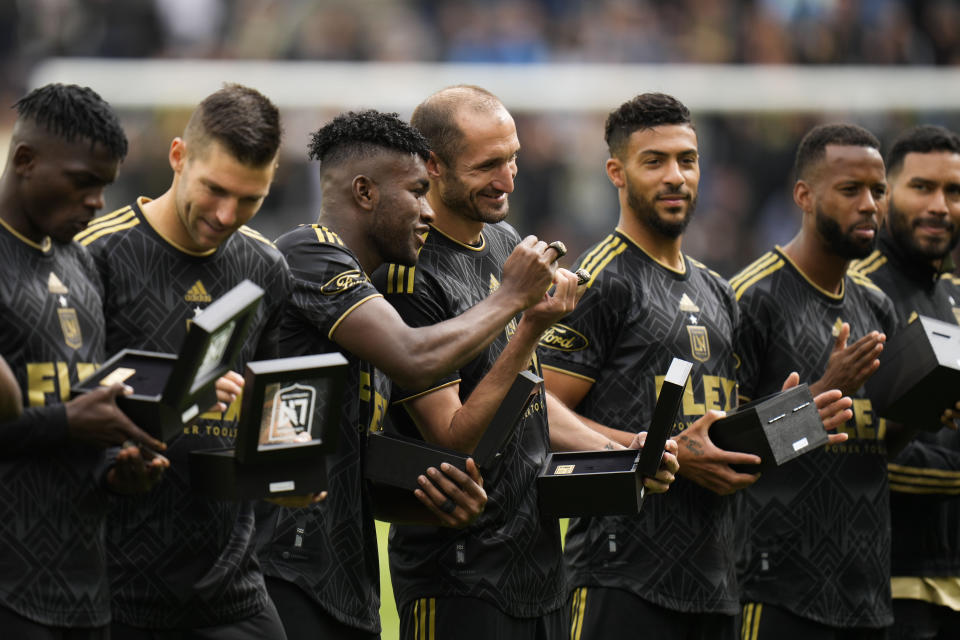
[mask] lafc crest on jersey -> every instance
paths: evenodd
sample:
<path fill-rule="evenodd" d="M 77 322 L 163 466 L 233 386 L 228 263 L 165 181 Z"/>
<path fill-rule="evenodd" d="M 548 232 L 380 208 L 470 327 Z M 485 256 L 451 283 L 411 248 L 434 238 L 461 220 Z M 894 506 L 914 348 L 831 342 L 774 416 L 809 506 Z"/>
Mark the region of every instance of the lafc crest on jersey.
<path fill-rule="evenodd" d="M 67 288 L 55 273 L 51 272 L 48 281 L 48 289 L 50 293 L 58 296 L 58 304 L 57 313 L 66 346 L 76 350 L 83 346 L 82 334 L 78 316 L 75 309 L 67 306 L 68 302 L 66 296 L 69 292 Z"/>
<path fill-rule="evenodd" d="M 691 354 L 694 359 L 701 362 L 707 362 L 710 357 L 710 348 L 708 331 L 706 327 L 697 325 L 688 325 L 687 330 L 689 335 L 691 348 Z"/>

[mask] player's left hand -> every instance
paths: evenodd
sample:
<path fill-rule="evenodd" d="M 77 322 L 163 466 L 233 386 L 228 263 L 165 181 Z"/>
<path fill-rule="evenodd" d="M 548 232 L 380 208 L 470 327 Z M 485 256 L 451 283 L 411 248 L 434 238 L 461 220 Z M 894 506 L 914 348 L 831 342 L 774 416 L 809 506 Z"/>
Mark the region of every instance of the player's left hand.
<path fill-rule="evenodd" d="M 814 396 L 814 401 L 817 407 L 820 418 L 826 431 L 832 431 L 844 424 L 853 417 L 851 398 L 843 395 L 839 389 L 830 389 Z M 792 371 L 782 385 L 782 392 L 799 385 L 799 374 Z M 828 444 L 837 444 L 848 440 L 848 433 L 829 433 L 828 438 Z"/>
<path fill-rule="evenodd" d="M 210 410 L 216 412 L 225 412 L 230 405 L 241 394 L 244 383 L 244 378 L 238 373 L 234 371 L 229 371 L 218 379 L 215 384 L 218 401 Z"/>
<path fill-rule="evenodd" d="M 953 430 L 958 430 L 958 421 L 960 421 L 960 401 L 957 401 L 953 408 L 945 409 L 941 417 L 941 422 L 944 426 Z"/>
<path fill-rule="evenodd" d="M 667 439 L 658 472 L 654 477 L 644 477 L 644 485 L 650 493 L 665 493 L 674 481 L 680 467 L 677 456 L 678 452 L 678 446 L 675 440 Z M 635 436 L 629 448 L 634 449 L 643 449 L 648 431 L 642 431 Z"/>
<path fill-rule="evenodd" d="M 144 446 L 128 440 L 118 453 L 114 464 L 107 473 L 106 482 L 111 491 L 120 494 L 142 493 L 150 490 L 160 481 L 164 472 L 170 465 L 170 461 L 164 456 Z"/>
<path fill-rule="evenodd" d="M 461 528 L 470 525 L 482 514 L 488 499 L 483 486 L 483 480 L 473 459 L 469 458 L 466 463 L 467 473 L 446 462 L 440 464 L 440 470 L 430 466 L 425 475 L 421 475 L 418 479 L 421 489 L 414 490 L 415 495 L 439 520 L 442 526 Z"/>

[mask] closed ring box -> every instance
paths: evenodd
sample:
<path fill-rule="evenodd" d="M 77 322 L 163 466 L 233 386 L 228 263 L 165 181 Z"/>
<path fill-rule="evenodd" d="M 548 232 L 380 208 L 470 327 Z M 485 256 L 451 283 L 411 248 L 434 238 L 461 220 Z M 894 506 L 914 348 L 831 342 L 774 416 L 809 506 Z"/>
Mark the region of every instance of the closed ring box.
<path fill-rule="evenodd" d="M 712 424 L 709 433 L 710 438 L 717 447 L 729 451 L 755 454 L 761 458 L 760 465 L 731 465 L 734 469 L 743 473 L 755 473 L 778 466 L 827 443 L 828 437 L 813 398 L 806 384 L 802 384 L 790 389 L 746 403 Z"/>
<path fill-rule="evenodd" d="M 244 280 L 201 312 L 190 324 L 178 355 L 130 349 L 124 349 L 114 355 L 93 374 L 78 383 L 72 390 L 74 396 L 95 390 L 103 384 L 109 386 L 113 381 L 122 382 L 133 388 L 133 395 L 117 395 L 116 404 L 137 425 L 158 439 L 168 441 L 182 432 L 184 426 L 212 407 L 217 401 L 215 386 L 217 380 L 229 370 L 244 344 L 249 327 L 264 293 L 262 289 L 248 280 Z"/>
<path fill-rule="evenodd" d="M 339 436 L 339 422 L 348 363 L 340 353 L 324 354 L 251 362 L 246 366 L 244 389 L 235 448 L 191 451 L 189 458 L 191 485 L 194 491 L 217 499 L 253 499 L 311 494 L 327 489 L 326 455 L 335 450 Z"/>
<path fill-rule="evenodd" d="M 385 521 L 404 524 L 434 521 L 433 514 L 411 493 L 418 487 L 417 478 L 425 473 L 428 467 L 439 468 L 444 461 L 466 472 L 466 459 L 472 457 L 481 470 L 490 468 L 498 462 L 503 447 L 509 440 L 528 407 L 535 391 L 543 379 L 529 371 L 522 371 L 517 375 L 472 455 L 468 455 L 389 431 L 369 434 L 365 450 L 365 474 L 375 517 Z"/>
<path fill-rule="evenodd" d="M 951 408 L 960 397 L 960 326 L 924 316 L 919 317 L 888 340 L 880 357 L 880 367 L 866 383 L 867 392 L 878 415 L 902 423 L 916 425 L 933 430 L 942 428 L 940 418 L 944 410 Z"/>

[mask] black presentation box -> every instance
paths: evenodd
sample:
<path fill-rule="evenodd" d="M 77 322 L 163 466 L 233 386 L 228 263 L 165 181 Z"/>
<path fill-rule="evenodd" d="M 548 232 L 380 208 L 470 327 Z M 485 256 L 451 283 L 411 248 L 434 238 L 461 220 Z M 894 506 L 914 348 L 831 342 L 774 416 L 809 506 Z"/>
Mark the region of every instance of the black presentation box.
<path fill-rule="evenodd" d="M 828 437 L 813 398 L 806 384 L 802 384 L 790 389 L 744 404 L 712 424 L 709 433 L 710 438 L 716 446 L 724 450 L 755 454 L 761 458 L 761 465 L 731 465 L 738 471 L 745 473 L 757 473 L 780 465 L 827 443 Z"/>
<path fill-rule="evenodd" d="M 502 450 L 528 408 L 543 379 L 529 371 L 522 371 L 516 377 L 471 456 L 388 431 L 369 434 L 365 454 L 365 475 L 374 507 L 374 514 L 378 519 L 398 523 L 430 522 L 434 518 L 412 493 L 418 487 L 417 478 L 431 466 L 438 469 L 444 461 L 465 471 L 467 458 L 472 456 L 481 471 L 492 468 L 500 458 Z"/>
<path fill-rule="evenodd" d="M 648 430 L 644 448 L 640 451 L 630 449 L 609 451 L 559 452 L 549 454 L 546 462 L 537 480 L 540 510 L 545 516 L 558 517 L 635 514 L 641 511 L 645 495 L 643 478 L 654 476 L 659 469 L 666 441 L 674 427 L 692 365 L 689 361 L 674 358 L 661 387 Z"/>
<path fill-rule="evenodd" d="M 218 499 L 251 499 L 303 495 L 324 490 L 327 486 L 325 455 L 334 451 L 339 439 L 339 422 L 348 366 L 347 360 L 338 352 L 316 355 L 252 362 L 246 366 L 244 389 L 235 448 L 192 451 L 189 462 L 193 491 Z"/>
<path fill-rule="evenodd" d="M 184 426 L 217 403 L 215 382 L 229 370 L 244 344 L 249 327 L 264 293 L 262 289 L 248 280 L 244 280 L 201 312 L 190 324 L 178 355 L 128 349 L 120 350 L 92 375 L 81 381 L 72 391 L 76 395 L 118 382 L 123 382 L 134 389 L 133 395 L 117 397 L 117 404 L 132 421 L 159 440 L 167 441 L 181 433 Z"/>
<path fill-rule="evenodd" d="M 940 418 L 944 410 L 952 407 L 960 398 L 960 326 L 924 316 L 919 317 L 888 340 L 880 357 L 880 367 L 867 382 L 866 387 L 875 412 L 882 417 L 902 423 L 924 426 L 934 431 L 941 428 Z"/>

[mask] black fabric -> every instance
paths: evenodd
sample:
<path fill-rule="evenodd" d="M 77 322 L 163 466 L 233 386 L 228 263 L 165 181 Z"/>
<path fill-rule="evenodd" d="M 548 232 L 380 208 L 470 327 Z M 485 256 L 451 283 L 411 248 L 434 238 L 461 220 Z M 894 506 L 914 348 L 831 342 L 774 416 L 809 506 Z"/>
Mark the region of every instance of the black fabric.
<path fill-rule="evenodd" d="M 694 363 L 673 436 L 711 409 L 728 410 L 737 405 L 736 380 L 732 343 L 738 312 L 731 288 L 721 277 L 685 255 L 683 271 L 674 271 L 656 261 L 619 230 L 585 252 L 576 262 L 593 274 L 586 293 L 573 311 L 540 340 L 543 366 L 592 381 L 592 386 L 575 411 L 606 426 L 636 432 L 647 430 L 663 378 L 675 356 Z M 736 614 L 739 606 L 735 567 L 733 496 L 720 496 L 680 476 L 666 494 L 648 497 L 642 515 L 572 519 L 568 530 L 565 557 L 573 586 L 602 586 L 626 589 L 648 601 L 678 611 Z"/>
<path fill-rule="evenodd" d="M 893 603 L 894 623 L 889 632 L 889 640 L 955 640 L 960 637 L 960 612 L 941 606 L 919 600 L 895 599 Z"/>
<path fill-rule="evenodd" d="M 796 615 L 781 607 L 761 602 L 748 602 L 743 607 L 741 619 L 741 640 L 885 640 L 889 637 L 887 628 L 835 628 Z"/>
<path fill-rule="evenodd" d="M 165 455 L 172 461 L 161 482 L 148 493 L 114 499 L 108 523 L 109 562 L 114 620 L 143 628 L 178 629 L 219 625 L 247 618 L 262 610 L 268 599 L 254 551 L 254 503 L 210 500 L 190 489 L 188 456 L 192 450 L 233 447 L 240 404 L 239 397 L 224 413 L 208 412 L 170 441 Z M 139 202 L 94 220 L 78 238 L 93 254 L 103 287 L 108 352 L 113 353 L 125 348 L 174 353 L 180 350 L 189 322 L 213 301 L 247 278 L 266 291 L 234 368 L 242 372 L 246 362 L 276 354 L 274 330 L 289 292 L 289 271 L 280 253 L 258 233 L 243 226 L 213 252 L 199 256 L 182 251 L 157 233 L 143 215 Z"/>
<path fill-rule="evenodd" d="M 34 622 L 17 614 L 13 611 L 4 607 L 0 607 L 0 637 L 13 640 L 111 640 L 109 625 L 89 628 L 68 628 L 48 626 Z"/>
<path fill-rule="evenodd" d="M 111 626 L 110 640 L 286 640 L 284 629 L 273 603 L 268 600 L 265 606 L 257 613 L 249 617 L 230 623 L 201 628 L 177 630 L 173 629 L 144 629 L 116 623 Z"/>
<path fill-rule="evenodd" d="M 334 638 L 341 640 L 379 640 L 380 634 L 361 630 L 354 627 L 345 625 L 329 614 L 308 594 L 298 586 L 288 581 L 267 576 L 266 581 L 267 589 L 282 622 L 288 640 L 312 640 Z"/>
<path fill-rule="evenodd" d="M 507 615 L 494 605 L 482 599 L 461 597 L 463 598 L 425 598 L 412 601 L 400 609 L 400 640 L 563 640 L 567 638 L 568 619 L 564 607 L 533 618 L 520 618 Z"/>

